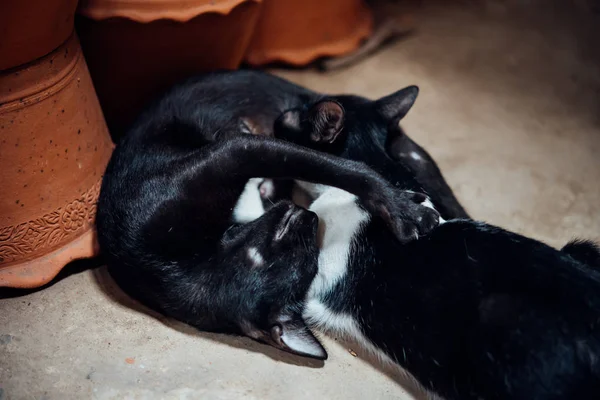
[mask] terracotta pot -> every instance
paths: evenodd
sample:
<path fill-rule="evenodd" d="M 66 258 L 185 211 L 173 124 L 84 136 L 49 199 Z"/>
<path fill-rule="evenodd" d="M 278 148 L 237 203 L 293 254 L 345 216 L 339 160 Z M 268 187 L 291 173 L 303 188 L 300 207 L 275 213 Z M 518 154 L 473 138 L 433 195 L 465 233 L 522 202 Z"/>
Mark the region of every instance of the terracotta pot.
<path fill-rule="evenodd" d="M 338 56 L 346 54 L 358 48 L 363 40 L 371 34 L 373 22 L 372 12 L 362 0 L 264 0 L 263 7 L 245 58 L 248 64 L 257 66 L 275 62 L 281 62 L 298 66 L 304 65 L 324 56 Z"/>
<path fill-rule="evenodd" d="M 101 178 L 113 148 L 76 35 L 72 35 L 66 42 L 50 54 L 29 64 L 0 72 L 0 181 L 3 185 L 0 200 L 0 286 L 27 287 L 41 286 L 51 280 L 65 264 L 74 259 L 93 256 L 97 253 L 94 237 L 93 224 Z"/>
<path fill-rule="evenodd" d="M 82 0 L 76 25 L 96 89 L 109 126 L 114 137 L 121 133 L 151 98 L 181 79 L 197 73 L 218 69 L 235 69 L 240 64 L 248 44 L 260 10 L 260 3 L 252 0 L 137 0 Z"/>
<path fill-rule="evenodd" d="M 64 42 L 72 33 L 74 16 L 78 0 L 1 0 L 0 5 L 0 70 L 12 68 L 48 54 Z"/>

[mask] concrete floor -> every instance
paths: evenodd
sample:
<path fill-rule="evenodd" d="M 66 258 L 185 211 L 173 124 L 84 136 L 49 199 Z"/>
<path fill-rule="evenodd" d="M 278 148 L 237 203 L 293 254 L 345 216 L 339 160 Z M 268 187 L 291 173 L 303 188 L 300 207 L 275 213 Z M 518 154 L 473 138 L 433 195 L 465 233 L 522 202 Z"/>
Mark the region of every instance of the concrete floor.
<path fill-rule="evenodd" d="M 410 84 L 419 84 L 422 96 L 403 124 L 409 134 L 431 152 L 464 205 L 473 216 L 560 246 L 575 236 L 600 239 L 600 75 L 598 59 L 598 31 L 589 30 L 590 18 L 565 12 L 541 18 L 529 13 L 532 2 L 509 1 L 510 7 L 491 0 L 487 6 L 455 11 L 450 8 L 427 8 L 420 17 L 418 35 L 394 44 L 353 68 L 324 75 L 313 71 L 278 71 L 285 77 L 320 91 L 352 92 L 375 97 Z M 323 364 L 286 355 L 246 339 L 200 333 L 156 315 L 133 303 L 114 285 L 102 267 L 69 276 L 43 291 L 0 300 L 0 400 L 35 399 L 309 399 L 375 399 L 423 397 L 393 373 L 384 373 L 373 363 L 352 355 L 346 347 L 330 339 L 325 340 L 331 358 Z"/>

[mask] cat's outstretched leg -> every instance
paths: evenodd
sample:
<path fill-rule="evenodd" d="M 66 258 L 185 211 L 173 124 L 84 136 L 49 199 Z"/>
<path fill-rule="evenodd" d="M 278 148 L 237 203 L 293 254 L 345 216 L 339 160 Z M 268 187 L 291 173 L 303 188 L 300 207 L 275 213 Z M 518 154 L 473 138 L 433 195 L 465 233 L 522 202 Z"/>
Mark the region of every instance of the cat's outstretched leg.
<path fill-rule="evenodd" d="M 186 167 L 192 176 L 188 176 L 192 191 L 195 187 L 204 193 L 212 185 L 222 185 L 228 182 L 246 182 L 251 178 L 259 177 L 297 179 L 337 187 L 356 195 L 363 206 L 374 216 L 381 217 L 399 240 L 405 242 L 428 232 L 439 224 L 439 215 L 436 211 L 420 204 L 425 195 L 408 191 L 399 190 L 378 174 L 363 163 L 344 159 L 273 138 L 247 135 L 241 135 L 217 141 L 207 146 L 208 156 L 186 158 Z"/>

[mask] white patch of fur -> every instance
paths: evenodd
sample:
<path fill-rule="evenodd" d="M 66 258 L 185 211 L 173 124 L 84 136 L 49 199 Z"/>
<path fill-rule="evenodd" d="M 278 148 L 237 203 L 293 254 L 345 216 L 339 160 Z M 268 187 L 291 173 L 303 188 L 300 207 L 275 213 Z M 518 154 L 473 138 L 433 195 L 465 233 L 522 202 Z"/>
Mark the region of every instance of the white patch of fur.
<path fill-rule="evenodd" d="M 358 324 L 351 316 L 332 312 L 319 300 L 320 296 L 332 290 L 335 285 L 342 279 L 347 272 L 350 255 L 355 238 L 360 234 L 362 229 L 369 221 L 370 215 L 358 205 L 356 196 L 337 188 L 303 182 L 298 183 L 311 195 L 317 199 L 308 208 L 319 216 L 319 241 L 320 245 L 319 268 L 317 275 L 313 281 L 307 297 L 307 302 L 302 317 L 311 325 L 334 334 L 349 337 L 357 341 L 367 350 L 375 354 L 382 360 L 391 361 L 387 356 L 376 348 L 363 334 Z"/>
<path fill-rule="evenodd" d="M 320 295 L 328 292 L 346 274 L 350 255 L 355 238 L 360 234 L 362 229 L 370 219 L 370 214 L 362 209 L 358 204 L 357 197 L 343 190 L 323 185 L 299 181 L 298 185 L 307 191 L 315 200 L 308 208 L 319 216 L 319 243 L 320 247 L 319 262 L 319 270 L 312 284 L 308 294 L 308 298 L 316 298 Z M 427 199 L 420 204 L 425 207 L 434 208 L 431 200 Z M 444 222 L 440 216 L 440 223 Z"/>
<path fill-rule="evenodd" d="M 420 204 L 422 205 L 422 206 L 430 208 L 435 210 L 435 208 L 433 204 L 429 198 L 428 198 Z M 440 215 L 439 218 L 439 225 L 440 225 L 446 222 Z"/>
<path fill-rule="evenodd" d="M 419 161 L 423 159 L 422 158 L 418 153 L 413 151 L 413 152 L 410 153 L 410 157 L 415 160 Z"/>
<path fill-rule="evenodd" d="M 356 196 L 340 189 L 319 185 L 310 186 L 303 184 L 306 190 L 317 199 L 308 208 L 319 216 L 319 243 L 320 247 L 319 262 L 319 269 L 309 291 L 309 297 L 315 297 L 330 290 L 347 272 L 347 267 L 353 243 L 355 239 L 370 218 L 369 214 L 358 205 Z"/>
<path fill-rule="evenodd" d="M 364 349 L 378 358 L 381 362 L 386 363 L 395 364 L 392 359 L 374 345 L 363 334 L 357 321 L 352 317 L 346 314 L 333 312 L 316 298 L 312 298 L 307 301 L 303 315 L 304 320 L 311 326 L 313 326 L 320 330 L 327 332 L 334 336 L 353 339 Z"/>
<path fill-rule="evenodd" d="M 247 256 L 248 258 L 251 262 L 253 267 L 258 267 L 263 266 L 265 262 L 264 258 L 260 253 L 256 247 L 249 247 L 247 251 Z"/>
<path fill-rule="evenodd" d="M 422 202 L 421 205 L 428 208 L 435 209 L 434 205 L 433 204 L 429 198 L 428 198 Z"/>
<path fill-rule="evenodd" d="M 258 218 L 263 215 L 265 211 L 260 195 L 259 186 L 264 179 L 262 178 L 251 178 L 247 183 L 234 208 L 233 213 L 233 220 L 237 223 L 248 223 Z"/>

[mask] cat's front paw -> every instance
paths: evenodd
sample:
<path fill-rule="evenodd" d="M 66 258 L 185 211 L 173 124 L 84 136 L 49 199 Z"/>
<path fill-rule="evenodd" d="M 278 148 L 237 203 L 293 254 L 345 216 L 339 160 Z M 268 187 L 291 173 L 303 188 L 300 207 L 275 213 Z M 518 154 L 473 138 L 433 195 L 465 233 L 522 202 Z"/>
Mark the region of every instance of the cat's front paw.
<path fill-rule="evenodd" d="M 384 203 L 379 204 L 379 214 L 384 220 L 390 229 L 401 243 L 406 243 L 428 233 L 440 224 L 441 219 L 440 215 L 433 207 L 426 195 L 409 191 L 404 191 L 394 190 L 394 193 L 390 196 L 393 200 L 388 206 Z"/>

